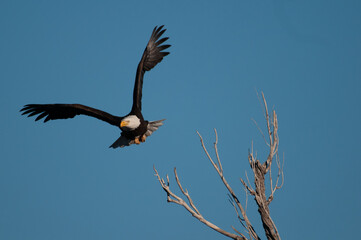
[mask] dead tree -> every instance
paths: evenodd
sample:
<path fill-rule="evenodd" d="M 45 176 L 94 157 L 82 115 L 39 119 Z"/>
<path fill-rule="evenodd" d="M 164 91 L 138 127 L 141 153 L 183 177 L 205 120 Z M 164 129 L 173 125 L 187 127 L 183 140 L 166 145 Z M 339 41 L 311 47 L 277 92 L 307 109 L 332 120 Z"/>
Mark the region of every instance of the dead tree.
<path fill-rule="evenodd" d="M 278 134 L 278 124 L 276 112 L 273 110 L 270 116 L 264 95 L 262 92 L 262 98 L 264 106 L 264 112 L 266 123 L 266 134 L 264 134 L 255 121 L 254 121 L 264 139 L 266 144 L 269 149 L 269 153 L 264 162 L 260 162 L 253 150 L 253 143 L 251 150 L 248 154 L 248 161 L 252 170 L 254 178 L 254 187 L 252 187 L 246 173 L 247 182 L 241 178 L 240 180 L 246 191 L 253 196 L 257 204 L 262 223 L 267 239 L 272 240 L 280 240 L 281 238 L 276 226 L 271 217 L 269 207 L 270 204 L 274 198 L 274 194 L 276 190 L 281 188 L 284 182 L 283 171 L 283 163 L 281 164 L 278 152 L 279 141 Z M 166 181 L 160 177 L 154 166 L 155 175 L 167 195 L 167 201 L 181 205 L 198 220 L 214 230 L 230 238 L 238 240 L 258 240 L 260 239 L 248 217 L 244 208 L 233 190 L 225 178 L 217 146 L 218 142 L 218 137 L 216 129 L 215 131 L 215 141 L 214 146 L 216 162 L 210 155 L 204 144 L 202 136 L 197 132 L 199 136 L 203 150 L 221 179 L 229 193 L 230 199 L 238 219 L 244 229 L 243 233 L 232 226 L 235 234 L 222 229 L 203 217 L 197 208 L 187 190 L 183 188 L 179 179 L 176 168 L 174 168 L 174 173 L 176 182 L 180 190 L 185 197 L 184 199 L 176 195 L 170 188 L 170 182 L 167 174 Z M 274 159 L 278 169 L 276 181 L 273 181 L 272 170 L 272 165 Z M 266 193 L 266 186 L 265 181 L 268 173 L 270 193 L 267 197 Z"/>

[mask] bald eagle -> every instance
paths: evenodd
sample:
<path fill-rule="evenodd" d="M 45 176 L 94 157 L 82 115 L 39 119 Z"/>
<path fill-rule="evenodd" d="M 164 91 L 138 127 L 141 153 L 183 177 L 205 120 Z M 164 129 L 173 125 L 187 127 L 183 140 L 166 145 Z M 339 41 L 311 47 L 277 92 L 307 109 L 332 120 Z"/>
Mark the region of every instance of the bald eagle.
<path fill-rule="evenodd" d="M 145 49 L 137 68 L 133 96 L 133 104 L 130 113 L 122 117 L 118 116 L 114 116 L 106 112 L 80 104 L 27 104 L 21 109 L 22 115 L 28 115 L 28 117 L 38 115 L 35 121 L 45 118 L 44 123 L 50 120 L 74 118 L 77 115 L 85 115 L 96 118 L 103 121 L 120 128 L 121 132 L 121 136 L 109 147 L 114 148 L 128 146 L 132 144 L 140 144 L 163 124 L 164 119 L 156 121 L 150 121 L 144 120 L 141 110 L 141 106 L 143 79 L 145 72 L 149 71 L 159 63 L 160 61 L 170 53 L 162 51 L 172 46 L 167 44 L 163 44 L 169 37 L 160 38 L 166 30 L 162 26 L 154 28 L 149 41 Z"/>

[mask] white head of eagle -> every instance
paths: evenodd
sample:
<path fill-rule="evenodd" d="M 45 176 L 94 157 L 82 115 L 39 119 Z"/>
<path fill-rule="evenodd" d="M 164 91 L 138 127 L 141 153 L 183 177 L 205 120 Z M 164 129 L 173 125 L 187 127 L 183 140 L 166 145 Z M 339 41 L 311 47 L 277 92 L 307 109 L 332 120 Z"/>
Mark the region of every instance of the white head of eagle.
<path fill-rule="evenodd" d="M 139 127 L 140 123 L 141 123 L 139 118 L 135 115 L 130 115 L 126 117 L 121 121 L 120 126 L 121 129 L 126 131 L 130 131 L 134 130 Z"/>

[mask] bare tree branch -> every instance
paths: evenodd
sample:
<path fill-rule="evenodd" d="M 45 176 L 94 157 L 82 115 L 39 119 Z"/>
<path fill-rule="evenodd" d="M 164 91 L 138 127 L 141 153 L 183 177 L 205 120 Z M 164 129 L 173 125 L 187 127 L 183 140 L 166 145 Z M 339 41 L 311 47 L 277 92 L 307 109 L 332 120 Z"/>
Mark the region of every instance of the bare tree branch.
<path fill-rule="evenodd" d="M 240 236 L 226 231 L 220 228 L 214 224 L 204 218 L 199 212 L 195 206 L 190 196 L 187 191 L 184 191 L 179 180 L 176 168 L 174 170 L 175 177 L 179 188 L 180 188 L 182 192 L 188 199 L 191 206 L 190 206 L 180 197 L 179 197 L 170 190 L 169 183 L 169 179 L 167 180 L 167 184 L 165 184 L 164 180 L 159 176 L 158 172 L 154 166 L 153 167 L 154 171 L 157 178 L 162 187 L 167 194 L 167 200 L 168 202 L 172 202 L 182 206 L 194 217 L 209 227 L 222 234 L 233 239 L 238 240 L 245 240 L 248 238 L 245 238 L 243 234 L 241 235 Z"/>
<path fill-rule="evenodd" d="M 197 130 L 197 134 L 199 135 L 202 147 L 208 158 L 213 166 L 216 170 L 219 175 L 225 186 L 236 203 L 246 224 L 247 231 L 249 231 L 251 236 L 251 239 L 260 239 L 256 233 L 246 214 L 243 207 L 235 194 L 233 190 L 228 183 L 225 178 L 223 174 L 213 160 L 209 154 L 206 148 L 202 137 Z M 215 144 L 215 148 L 217 148 L 217 144 Z"/>
<path fill-rule="evenodd" d="M 264 108 L 264 115 L 266 122 L 266 137 L 257 123 L 253 120 L 262 135 L 265 142 L 269 150 L 268 156 L 264 162 L 260 162 L 257 158 L 257 152 L 254 153 L 252 141 L 251 149 L 248 153 L 248 161 L 253 173 L 254 179 L 254 187 L 252 187 L 246 171 L 247 184 L 242 178 L 240 180 L 246 193 L 246 208 L 244 209 L 238 198 L 226 179 L 224 175 L 223 169 L 218 150 L 218 135 L 215 128 L 215 136 L 214 149 L 217 162 L 212 159 L 205 145 L 202 137 L 198 131 L 197 132 L 201 142 L 201 145 L 207 157 L 214 168 L 217 172 L 228 192 L 229 200 L 233 207 L 239 221 L 249 236 L 248 238 L 242 233 L 237 230 L 232 226 L 232 228 L 237 234 L 230 233 L 220 228 L 204 218 L 196 207 L 187 190 L 182 187 L 176 170 L 174 167 L 174 173 L 177 184 L 180 190 L 188 201 L 188 203 L 171 191 L 169 185 L 169 179 L 167 174 L 167 183 L 160 177 L 154 166 L 154 170 L 159 182 L 164 190 L 167 194 L 167 201 L 175 203 L 182 206 L 197 219 L 209 227 L 224 235 L 233 239 L 241 240 L 260 240 L 259 236 L 255 231 L 246 213 L 248 197 L 248 193 L 253 196 L 256 202 L 266 236 L 268 240 L 282 240 L 274 222 L 271 217 L 269 206 L 273 199 L 275 192 L 283 186 L 284 182 L 284 175 L 283 171 L 284 161 L 284 157 L 281 165 L 278 150 L 279 143 L 278 132 L 278 122 L 275 110 L 272 111 L 271 116 L 269 113 L 267 103 L 263 93 L 261 92 Z M 277 177 L 275 182 L 273 181 L 272 170 L 272 165 L 274 158 L 277 165 Z M 265 179 L 267 174 L 269 174 L 270 187 L 270 195 L 266 197 L 266 188 Z"/>

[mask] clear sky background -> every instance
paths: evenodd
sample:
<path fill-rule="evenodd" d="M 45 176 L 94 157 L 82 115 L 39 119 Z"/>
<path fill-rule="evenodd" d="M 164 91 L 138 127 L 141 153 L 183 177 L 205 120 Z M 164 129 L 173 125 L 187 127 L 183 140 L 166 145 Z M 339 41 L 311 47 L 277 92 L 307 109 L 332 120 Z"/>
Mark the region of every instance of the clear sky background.
<path fill-rule="evenodd" d="M 276 193 L 270 212 L 283 239 L 351 239 L 358 235 L 361 215 L 361 139 L 361 99 L 361 1 L 295 1 L 276 0 L 187 1 L 10 1 L 0 1 L 0 106 L 1 110 L 0 211 L 0 239 L 16 240 L 63 239 L 227 239 L 196 220 L 180 206 L 167 203 L 165 194 L 153 174 L 153 163 L 163 177 L 170 173 L 172 187 L 177 193 L 172 170 L 177 167 L 183 186 L 187 188 L 204 217 L 230 232 L 232 226 L 242 229 L 228 200 L 224 186 L 202 151 L 196 130 L 200 131 L 211 151 L 214 139 L 213 128 L 219 131 L 219 148 L 226 177 L 244 204 L 245 196 L 239 178 L 250 172 L 247 155 L 252 139 L 260 157 L 264 159 L 267 149 L 251 118 L 264 127 L 263 112 L 255 91 L 264 91 L 270 107 L 277 111 L 279 120 L 280 151 L 285 157 L 285 186 Z M 167 27 L 171 54 L 145 76 L 143 92 L 143 114 L 147 120 L 167 119 L 164 125 L 143 144 L 115 150 L 107 148 L 119 137 L 120 130 L 103 122 L 87 117 L 54 121 L 44 124 L 20 115 L 19 110 L 27 103 L 82 103 L 120 116 L 130 112 L 136 67 L 154 26 L 163 24 Z M 250 197 L 247 212 L 260 236 L 265 238 L 255 205 Z"/>

